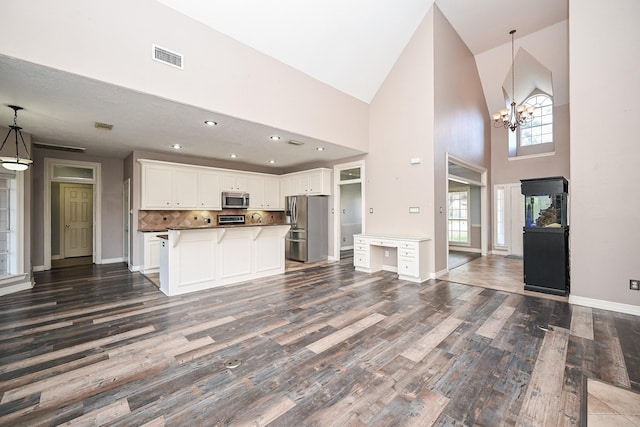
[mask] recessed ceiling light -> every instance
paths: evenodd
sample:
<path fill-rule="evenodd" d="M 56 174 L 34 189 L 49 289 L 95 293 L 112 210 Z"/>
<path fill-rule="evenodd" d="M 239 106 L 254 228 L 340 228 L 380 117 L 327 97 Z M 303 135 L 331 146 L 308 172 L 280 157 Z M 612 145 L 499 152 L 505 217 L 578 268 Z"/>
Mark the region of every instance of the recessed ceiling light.
<path fill-rule="evenodd" d="M 275 160 L 269 160 L 269 162 L 267 163 L 274 164 L 277 162 Z"/>
<path fill-rule="evenodd" d="M 277 141 L 281 139 L 281 137 L 277 135 L 273 135 L 269 137 L 271 138 L 270 139 L 274 141 Z"/>
<path fill-rule="evenodd" d="M 317 147 L 316 150 L 319 151 L 323 151 L 326 149 L 323 147 Z"/>
<path fill-rule="evenodd" d="M 210 120 L 207 120 L 203 122 L 208 126 L 212 126 L 212 127 L 217 125 L 218 123 L 214 121 Z"/>
<path fill-rule="evenodd" d="M 238 156 L 237 154 L 233 153 L 228 155 L 230 156 L 228 157 L 233 158 L 237 158 Z"/>
<path fill-rule="evenodd" d="M 183 148 L 184 147 L 180 144 L 175 143 L 177 144 L 173 144 L 172 143 L 171 148 L 178 150 Z"/>

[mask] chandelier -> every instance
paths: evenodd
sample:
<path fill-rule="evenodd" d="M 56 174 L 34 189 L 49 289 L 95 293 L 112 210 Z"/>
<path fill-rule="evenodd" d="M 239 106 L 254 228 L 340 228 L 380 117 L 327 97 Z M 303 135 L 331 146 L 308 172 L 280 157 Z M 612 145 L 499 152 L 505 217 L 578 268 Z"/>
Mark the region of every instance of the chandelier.
<path fill-rule="evenodd" d="M 9 126 L 9 130 L 0 148 L 0 161 L 2 166 L 8 170 L 17 171 L 25 171 L 33 162 L 30 157 L 28 150 L 21 131 L 21 127 L 17 125 L 17 113 L 24 108 L 12 105 L 8 105 L 8 107 L 14 110 L 14 124 Z M 2 156 L 2 151 L 12 131 L 15 135 L 15 145 L 16 149 L 15 156 Z M 19 145 L 18 136 L 20 137 L 26 153 L 27 158 L 21 158 L 19 152 Z"/>
<path fill-rule="evenodd" d="M 514 39 L 514 34 L 516 31 L 515 29 L 510 31 L 511 39 L 512 63 L 511 71 L 512 83 L 512 100 L 508 109 L 503 109 L 491 116 L 495 127 L 509 128 L 511 131 L 515 131 L 518 126 L 529 120 L 532 120 L 535 109 L 535 106 L 516 105 L 515 98 L 515 82 Z"/>

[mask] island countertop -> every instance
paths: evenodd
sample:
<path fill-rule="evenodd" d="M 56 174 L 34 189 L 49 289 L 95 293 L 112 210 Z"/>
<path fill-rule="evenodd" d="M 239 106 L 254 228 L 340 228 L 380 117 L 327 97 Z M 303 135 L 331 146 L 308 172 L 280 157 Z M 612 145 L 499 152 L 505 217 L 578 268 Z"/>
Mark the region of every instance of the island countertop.
<path fill-rule="evenodd" d="M 223 225 L 212 224 L 193 226 L 173 226 L 167 227 L 167 230 L 176 230 L 180 231 L 185 230 L 197 230 L 210 229 L 231 228 L 254 227 L 267 227 L 289 225 L 285 223 L 247 223 L 243 224 L 221 224 Z"/>

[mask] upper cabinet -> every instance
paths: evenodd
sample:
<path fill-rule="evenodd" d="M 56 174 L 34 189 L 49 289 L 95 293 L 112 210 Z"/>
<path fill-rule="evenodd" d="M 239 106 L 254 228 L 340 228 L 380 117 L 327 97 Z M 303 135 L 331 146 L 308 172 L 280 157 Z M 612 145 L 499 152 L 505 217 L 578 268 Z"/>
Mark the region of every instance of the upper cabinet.
<path fill-rule="evenodd" d="M 225 191 L 240 191 L 249 193 L 250 201 L 249 209 L 264 210 L 282 210 L 284 206 L 284 196 L 293 195 L 331 195 L 331 169 L 321 168 L 278 176 L 274 175 L 248 172 L 244 173 L 230 170 L 141 159 L 141 210 L 221 210 L 221 193 Z"/>
<path fill-rule="evenodd" d="M 141 209 L 156 210 L 170 209 L 174 210 L 197 209 L 221 209 L 220 184 L 220 174 L 206 171 L 164 164 L 142 163 Z"/>
<path fill-rule="evenodd" d="M 220 173 L 205 171 L 200 171 L 198 174 L 198 209 L 206 209 L 217 210 L 221 209 L 221 182 Z"/>
<path fill-rule="evenodd" d="M 295 195 L 331 195 L 331 169 L 323 168 L 318 168 L 307 171 L 288 174 L 283 176 L 283 182 L 284 196 Z"/>
<path fill-rule="evenodd" d="M 251 176 L 247 178 L 247 191 L 250 197 L 250 209 L 271 210 L 279 210 L 283 209 L 284 198 L 280 196 L 280 180 L 276 177 Z"/>
<path fill-rule="evenodd" d="M 194 171 L 178 169 L 163 165 L 143 165 L 142 170 L 142 209 L 187 209 L 196 208 L 197 200 L 197 173 Z"/>
<path fill-rule="evenodd" d="M 235 174 L 222 174 L 222 191 L 247 191 L 247 179 L 246 175 L 240 174 Z"/>

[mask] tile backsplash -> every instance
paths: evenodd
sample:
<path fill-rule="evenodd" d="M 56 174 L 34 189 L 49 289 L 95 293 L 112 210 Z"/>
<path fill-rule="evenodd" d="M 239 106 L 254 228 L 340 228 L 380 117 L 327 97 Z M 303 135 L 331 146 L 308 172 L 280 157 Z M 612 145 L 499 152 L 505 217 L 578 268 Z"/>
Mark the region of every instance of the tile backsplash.
<path fill-rule="evenodd" d="M 218 215 L 245 215 L 245 220 L 247 224 L 255 223 L 272 224 L 285 222 L 284 211 L 265 211 L 253 210 L 226 209 L 219 211 L 178 211 L 156 210 L 138 210 L 138 231 L 161 231 L 165 230 L 169 227 L 179 227 L 200 226 L 209 225 L 206 219 L 210 219 L 210 225 L 217 225 L 217 219 Z"/>

